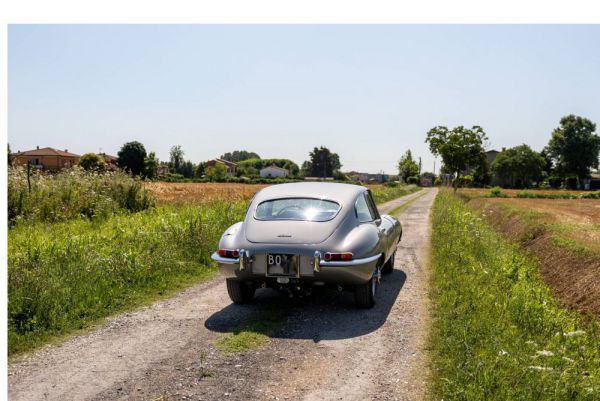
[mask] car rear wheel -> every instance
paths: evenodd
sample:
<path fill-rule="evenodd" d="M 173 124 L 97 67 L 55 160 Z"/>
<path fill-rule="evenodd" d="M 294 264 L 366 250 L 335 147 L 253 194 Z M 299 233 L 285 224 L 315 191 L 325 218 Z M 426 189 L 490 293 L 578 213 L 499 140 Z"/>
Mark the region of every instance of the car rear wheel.
<path fill-rule="evenodd" d="M 374 306 L 375 302 L 375 298 L 378 286 L 378 274 L 375 274 L 367 283 L 360 285 L 356 286 L 354 292 L 356 305 L 360 308 L 370 308 Z"/>
<path fill-rule="evenodd" d="M 395 260 L 395 256 L 396 252 L 394 252 L 387 262 L 384 265 L 381 270 L 382 274 L 389 274 L 393 272 Z"/>
<path fill-rule="evenodd" d="M 251 302 L 254 296 L 256 289 L 254 285 L 249 285 L 240 281 L 232 279 L 227 279 L 226 281 L 228 294 L 230 298 L 234 303 L 239 304 L 243 304 Z"/>

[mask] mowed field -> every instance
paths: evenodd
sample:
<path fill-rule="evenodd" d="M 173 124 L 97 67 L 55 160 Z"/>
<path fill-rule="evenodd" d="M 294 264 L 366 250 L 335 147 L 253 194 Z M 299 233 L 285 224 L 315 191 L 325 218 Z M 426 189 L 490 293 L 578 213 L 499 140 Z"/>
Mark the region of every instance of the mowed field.
<path fill-rule="evenodd" d="M 261 189 L 269 185 L 263 184 L 216 183 L 179 183 L 151 182 L 144 185 L 155 197 L 158 205 L 173 204 L 202 204 L 211 202 L 217 200 L 242 201 L 251 199 L 254 194 Z"/>
<path fill-rule="evenodd" d="M 149 190 L 155 197 L 158 205 L 166 205 L 170 204 L 178 205 L 185 204 L 192 205 L 209 203 L 215 201 L 247 201 L 251 199 L 255 193 L 270 185 L 266 184 L 213 183 L 179 183 L 151 182 L 145 184 L 145 188 Z M 416 191 L 420 188 L 413 185 L 392 187 L 388 187 L 383 185 L 366 185 L 372 192 L 376 202 L 380 203 L 388 201 Z"/>

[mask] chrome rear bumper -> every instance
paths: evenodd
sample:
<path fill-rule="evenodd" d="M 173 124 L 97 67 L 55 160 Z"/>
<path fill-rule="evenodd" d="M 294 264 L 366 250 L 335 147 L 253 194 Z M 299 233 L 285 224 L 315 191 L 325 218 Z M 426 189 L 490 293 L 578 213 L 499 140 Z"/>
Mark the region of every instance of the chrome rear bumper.
<path fill-rule="evenodd" d="M 318 265 L 314 257 L 305 261 L 309 263 L 310 268 L 306 269 L 300 274 L 291 278 L 296 279 L 301 281 L 312 282 L 316 281 L 335 284 L 347 284 L 351 285 L 364 284 L 370 280 L 382 254 L 377 254 L 372 256 L 348 261 L 328 261 L 318 258 Z M 268 279 L 263 270 L 252 265 L 258 262 L 251 257 L 246 263 L 244 267 L 240 268 L 240 258 L 235 259 L 222 257 L 215 252 L 211 257 L 218 265 L 222 273 L 228 277 L 236 277 L 242 280 L 251 280 L 258 281 Z"/>

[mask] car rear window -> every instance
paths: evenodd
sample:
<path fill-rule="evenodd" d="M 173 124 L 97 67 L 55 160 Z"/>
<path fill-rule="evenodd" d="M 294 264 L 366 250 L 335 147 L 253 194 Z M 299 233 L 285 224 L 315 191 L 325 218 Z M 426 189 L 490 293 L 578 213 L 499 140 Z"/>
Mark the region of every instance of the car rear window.
<path fill-rule="evenodd" d="M 336 216 L 340 209 L 340 205 L 336 202 L 328 200 L 312 198 L 284 198 L 265 201 L 259 204 L 255 212 L 255 218 L 259 220 L 295 220 L 321 222 L 331 220 Z"/>

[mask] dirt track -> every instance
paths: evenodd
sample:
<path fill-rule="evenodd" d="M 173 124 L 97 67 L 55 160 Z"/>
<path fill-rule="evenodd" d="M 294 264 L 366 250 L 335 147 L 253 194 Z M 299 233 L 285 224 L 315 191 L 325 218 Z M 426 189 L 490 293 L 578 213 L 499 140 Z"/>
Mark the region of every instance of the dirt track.
<path fill-rule="evenodd" d="M 298 400 L 421 400 L 423 396 L 426 373 L 424 345 L 428 320 L 426 252 L 429 241 L 429 212 L 437 190 L 431 189 L 383 204 L 379 210 L 388 211 L 411 199 L 417 198 L 400 216 L 404 231 L 393 274 L 383 277 L 376 306 L 370 310 L 355 309 L 352 294 L 324 291 L 300 302 L 293 302 L 270 290 L 259 290 L 255 304 L 245 306 L 231 305 L 222 278 L 195 286 L 170 299 L 141 310 L 112 318 L 106 326 L 90 334 L 73 338 L 60 345 L 46 347 L 22 361 L 9 365 L 9 399 L 14 400 L 130 400 L 220 400 L 285 399 Z M 224 355 L 213 346 L 214 339 L 231 330 L 263 305 L 276 302 L 290 303 L 287 319 L 264 347 L 231 356 Z M 203 377 L 202 371 L 209 372 L 209 376 Z"/>

